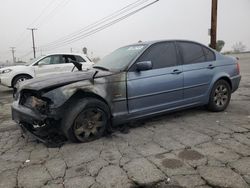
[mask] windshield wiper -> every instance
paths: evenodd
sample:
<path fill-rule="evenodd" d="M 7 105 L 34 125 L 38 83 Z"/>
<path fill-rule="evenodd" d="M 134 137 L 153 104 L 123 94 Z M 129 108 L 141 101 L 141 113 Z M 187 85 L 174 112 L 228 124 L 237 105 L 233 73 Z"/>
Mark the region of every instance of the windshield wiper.
<path fill-rule="evenodd" d="M 93 66 L 93 68 L 100 69 L 105 71 L 109 71 L 109 69 L 101 66 Z"/>

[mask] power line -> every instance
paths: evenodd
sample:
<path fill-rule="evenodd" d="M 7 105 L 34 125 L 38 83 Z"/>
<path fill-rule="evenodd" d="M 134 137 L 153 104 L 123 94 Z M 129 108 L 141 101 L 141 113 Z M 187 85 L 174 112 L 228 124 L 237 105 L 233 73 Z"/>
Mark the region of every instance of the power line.
<path fill-rule="evenodd" d="M 54 2 L 57 2 L 55 0 L 51 0 L 44 8 L 41 12 L 33 21 L 29 26 L 33 26 L 42 16 L 45 12 L 46 11 L 48 10 L 50 6 L 52 6 Z"/>
<path fill-rule="evenodd" d="M 28 27 L 30 27 L 34 25 L 44 14 L 46 10 L 49 10 L 47 9 L 55 3 L 53 2 L 57 2 L 55 0 L 51 0 L 42 10 L 38 16 L 29 24 L 28 23 Z M 27 33 L 25 29 L 19 36 L 15 43 L 16 43 L 16 46 L 20 46 L 20 44 L 22 44 L 24 40 L 28 38 L 28 35 L 26 35 Z"/>
<path fill-rule="evenodd" d="M 31 24 L 28 25 L 30 26 L 34 25 L 38 20 L 39 22 L 36 25 L 40 27 L 44 24 L 47 17 L 47 19 L 52 17 L 52 14 L 56 12 L 56 10 L 58 10 L 61 6 L 65 6 L 69 1 L 69 0 L 60 1 L 60 0 L 59 1 L 60 2 L 55 5 L 57 6 L 53 8 L 49 13 L 49 15 L 48 15 L 41 20 L 40 21 L 39 20 L 44 14 L 47 9 L 48 11 L 48 8 L 54 4 L 56 3 L 54 2 L 58 2 L 58 1 L 52 0 L 51 0 L 44 8 L 39 15 L 35 18 Z M 27 38 L 27 37 L 21 39 L 24 39 L 22 40 L 18 43 L 18 45 L 21 44 L 22 41 Z M 33 44 L 33 48 L 34 58 L 35 56 L 35 49 Z M 22 36 L 26 33 L 24 32 L 21 36 Z M 27 56 L 26 54 L 21 57 L 26 56 Z"/>
<path fill-rule="evenodd" d="M 51 11 L 50 12 L 45 18 L 44 16 L 44 19 L 37 25 L 40 29 L 44 24 L 45 26 L 47 20 L 47 24 L 49 21 L 53 20 L 52 19 L 55 15 L 56 11 L 57 11 L 62 7 L 69 3 L 71 1 L 69 0 L 62 0 L 64 1 L 60 1 L 59 5 L 58 3 L 57 6 Z"/>
<path fill-rule="evenodd" d="M 144 6 L 129 13 L 108 23 L 104 25 L 102 25 L 94 29 L 81 35 L 60 43 L 52 45 L 49 47 L 54 49 L 60 47 L 60 46 L 70 44 L 76 41 L 92 35 L 109 27 L 129 17 L 146 8 L 154 4 L 160 0 L 156 0 Z"/>
<path fill-rule="evenodd" d="M 72 43 L 79 39 L 86 38 L 84 37 L 90 36 L 111 26 L 125 19 L 146 8 L 159 1 L 160 0 L 156 0 L 142 7 L 131 12 L 134 8 L 136 8 L 141 5 L 145 4 L 145 3 L 150 0 L 138 0 L 130 4 L 98 21 L 92 24 L 91 24 L 84 28 L 79 31 L 72 34 L 70 34 L 65 37 L 63 37 L 63 40 L 57 40 L 47 45 L 40 46 L 43 47 L 43 51 L 45 47 L 46 52 L 50 47 L 54 49 L 59 47 L 63 45 Z M 31 52 L 28 53 L 22 56 L 23 57 L 28 56 Z M 123 15 L 122 17 L 120 16 Z M 118 19 L 113 19 L 116 18 Z"/>
<path fill-rule="evenodd" d="M 62 37 L 46 45 L 42 45 L 42 47 L 53 45 L 56 43 L 59 43 L 63 41 L 67 40 L 80 34 L 93 28 L 110 20 L 114 19 L 114 18 L 119 16 L 126 12 L 131 10 L 136 7 L 150 0 L 138 0 L 134 2 L 111 14 L 83 28 L 77 31 L 65 36 L 66 37 Z"/>
<path fill-rule="evenodd" d="M 92 30 L 88 29 L 86 30 L 89 32 L 85 32 L 75 37 L 62 41 L 52 44 L 47 46 L 47 48 L 57 48 L 63 45 L 68 44 L 69 44 L 75 41 L 86 37 L 92 35 L 113 25 L 125 19 L 146 8 L 159 1 L 160 0 L 156 0 L 144 6 L 126 14 L 122 14 L 123 16 L 116 19 L 111 19 L 110 21 L 103 25 L 99 24 L 101 26 L 95 27 L 94 26 Z M 131 11 L 131 10 L 132 9 L 128 10 Z M 144 3 L 146 2 L 145 0 Z M 105 23 L 104 21 L 103 23 Z M 89 30 L 91 31 L 88 31 Z"/>

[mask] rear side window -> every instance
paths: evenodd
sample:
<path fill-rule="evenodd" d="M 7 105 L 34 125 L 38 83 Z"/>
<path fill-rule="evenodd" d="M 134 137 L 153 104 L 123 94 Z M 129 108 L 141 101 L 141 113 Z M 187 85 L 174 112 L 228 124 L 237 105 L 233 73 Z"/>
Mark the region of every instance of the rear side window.
<path fill-rule="evenodd" d="M 201 45 L 195 43 L 187 42 L 178 42 L 178 45 L 182 54 L 183 59 L 184 63 L 184 64 L 188 64 L 199 63 L 206 61 L 206 57 L 204 53 Z"/>
<path fill-rule="evenodd" d="M 76 61 L 76 60 L 75 56 L 71 55 L 68 55 L 66 56 L 68 60 L 67 61 L 67 62 L 71 62 L 72 60 L 75 61 Z"/>
<path fill-rule="evenodd" d="M 75 56 L 71 55 L 63 55 L 62 58 L 62 62 L 65 63 L 71 63 L 71 60 L 76 61 L 76 60 Z"/>
<path fill-rule="evenodd" d="M 86 62 L 85 59 L 84 59 L 80 56 L 75 56 L 77 62 Z"/>
<path fill-rule="evenodd" d="M 176 66 L 177 64 L 177 58 L 176 49 L 174 43 L 170 42 L 166 43 L 161 43 L 155 44 L 148 49 L 143 54 L 137 61 L 138 62 L 147 61 L 151 61 L 153 65 L 153 69 L 165 68 L 166 67 Z"/>
<path fill-rule="evenodd" d="M 210 49 L 203 46 L 203 50 L 205 54 L 206 58 L 206 61 L 215 61 L 215 56 L 214 52 L 210 50 Z"/>

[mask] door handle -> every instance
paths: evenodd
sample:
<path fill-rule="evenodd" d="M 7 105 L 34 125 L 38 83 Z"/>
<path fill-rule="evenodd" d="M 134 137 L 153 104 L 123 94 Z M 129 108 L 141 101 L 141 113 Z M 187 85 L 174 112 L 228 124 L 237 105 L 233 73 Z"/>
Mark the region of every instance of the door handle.
<path fill-rule="evenodd" d="M 182 71 L 177 69 L 173 70 L 174 71 L 170 74 L 178 74 L 182 73 Z"/>
<path fill-rule="evenodd" d="M 210 65 L 209 64 L 207 68 L 209 69 L 211 69 L 215 68 L 215 66 L 211 64 Z"/>

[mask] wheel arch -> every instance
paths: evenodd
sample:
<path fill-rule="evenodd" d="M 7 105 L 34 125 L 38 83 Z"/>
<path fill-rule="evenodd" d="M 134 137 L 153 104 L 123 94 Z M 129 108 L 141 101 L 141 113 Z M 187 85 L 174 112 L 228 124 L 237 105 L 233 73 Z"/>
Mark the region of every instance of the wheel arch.
<path fill-rule="evenodd" d="M 76 116 L 72 114 L 76 113 L 75 109 L 79 108 L 79 102 L 83 101 L 85 98 L 87 102 L 88 98 L 90 100 L 92 99 L 100 101 L 102 104 L 102 106 L 105 105 L 104 109 L 108 116 L 108 121 L 106 125 L 106 131 L 107 131 L 111 130 L 112 124 L 111 126 L 111 121 L 110 121 L 112 117 L 110 106 L 106 100 L 98 94 L 88 90 L 78 90 L 65 102 L 61 109 L 63 110 L 63 114 L 67 113 L 66 117 L 65 114 L 62 118 L 62 123 L 60 127 L 60 128 L 66 137 L 70 140 L 74 142 L 79 142 L 79 139 L 78 141 L 70 130 L 73 122 Z M 81 102 L 80 105 L 81 107 Z M 73 106 L 73 110 L 72 108 Z"/>
<path fill-rule="evenodd" d="M 27 73 L 19 73 L 21 74 L 17 74 L 12 78 L 11 83 L 11 87 L 13 87 L 14 81 L 17 77 L 22 76 L 27 76 L 31 78 L 32 78 L 34 77 Z"/>
<path fill-rule="evenodd" d="M 65 104 L 67 107 L 73 103 L 80 99 L 87 98 L 94 98 L 99 100 L 105 103 L 107 106 L 109 110 L 109 114 L 112 115 L 111 112 L 111 107 L 109 103 L 101 96 L 93 92 L 89 91 L 81 90 L 77 90 L 67 101 Z"/>
<path fill-rule="evenodd" d="M 229 85 L 232 91 L 232 83 L 230 78 L 226 76 L 223 76 L 219 78 L 216 82 L 219 80 L 226 80 L 224 81 L 228 82 Z"/>
<path fill-rule="evenodd" d="M 230 101 L 232 90 L 232 84 L 230 78 L 226 76 L 221 76 L 213 82 L 212 87 L 210 90 L 207 104 L 207 108 L 211 111 L 213 112 L 217 112 L 224 111 L 227 107 Z M 214 99 L 215 94 L 215 90 L 218 86 L 219 82 L 222 83 L 227 83 L 227 86 L 229 90 L 231 89 L 231 91 L 229 91 L 227 93 L 226 103 L 222 104 L 221 105 L 223 106 L 219 106 L 215 104 Z"/>
<path fill-rule="evenodd" d="M 220 74 L 215 76 L 212 81 L 211 80 L 210 86 L 207 92 L 206 96 L 205 103 L 208 103 L 210 94 L 215 83 L 220 80 L 224 80 L 228 82 L 229 83 L 231 90 L 232 88 L 232 83 L 229 75 L 228 75 L 224 73 L 225 74 Z"/>

